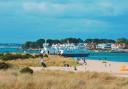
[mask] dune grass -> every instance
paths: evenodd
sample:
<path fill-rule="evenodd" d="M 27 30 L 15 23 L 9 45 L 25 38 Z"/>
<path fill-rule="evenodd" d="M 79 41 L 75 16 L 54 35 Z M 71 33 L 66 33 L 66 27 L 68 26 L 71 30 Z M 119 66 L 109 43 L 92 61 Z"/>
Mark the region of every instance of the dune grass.
<path fill-rule="evenodd" d="M 28 59 L 20 60 L 22 59 L 17 60 L 3 61 L 9 63 L 16 67 L 18 67 L 17 69 L 13 68 L 6 70 L 0 70 L 0 89 L 128 89 L 128 78 L 115 77 L 106 73 L 87 72 L 80 72 L 74 73 L 76 72 L 57 71 L 53 71 L 43 70 L 37 72 L 33 71 L 35 72 L 32 74 L 23 74 L 19 72 L 22 67 L 28 67 L 26 66 L 33 67 L 40 66 L 40 63 L 39 58 L 30 58 L 32 59 Z M 50 57 L 46 58 L 45 63 L 49 66 L 63 66 L 65 62 L 71 66 L 73 66 L 77 64 L 77 61 L 74 60 L 70 58 L 65 58 L 58 56 L 48 56 Z"/>
<path fill-rule="evenodd" d="M 71 66 L 73 66 L 77 64 L 77 61 L 73 60 L 75 59 L 70 58 L 66 58 L 58 56 L 51 56 L 51 55 L 47 58 L 45 58 L 45 63 L 49 66 L 64 66 L 64 63 L 66 63 L 70 65 Z M 41 66 L 40 63 L 40 58 L 31 58 L 27 59 L 22 59 L 12 60 L 4 61 L 5 62 L 9 63 L 17 67 L 28 67 L 26 66 L 31 67 L 36 67 Z M 2 61 L 4 60 L 0 60 L 0 61 L 4 62 Z"/>
<path fill-rule="evenodd" d="M 128 79 L 126 78 L 122 78 L 114 77 L 108 74 L 102 73 L 98 74 L 100 73 L 91 72 L 93 73 L 88 72 L 82 73 L 67 72 L 61 71 L 43 71 L 45 70 L 38 72 L 34 72 L 34 74 L 33 75 L 29 74 L 21 74 L 15 70 L 9 70 L 7 71 L 0 71 L 0 89 L 128 89 Z"/>

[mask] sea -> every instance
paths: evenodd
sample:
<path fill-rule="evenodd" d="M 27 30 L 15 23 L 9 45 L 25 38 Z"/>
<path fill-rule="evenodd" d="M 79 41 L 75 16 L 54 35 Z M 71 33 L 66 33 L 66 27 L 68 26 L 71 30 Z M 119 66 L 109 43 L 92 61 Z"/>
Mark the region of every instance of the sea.
<path fill-rule="evenodd" d="M 110 61 L 123 62 L 128 62 L 128 53 L 125 53 L 121 52 L 123 53 L 119 52 L 121 53 L 112 52 L 114 53 L 110 52 L 89 52 L 90 55 L 86 58 L 92 60 L 106 60 Z M 0 53 L 27 53 L 34 54 L 32 53 L 36 54 L 40 53 L 40 50 L 25 50 L 17 48 L 0 48 Z"/>

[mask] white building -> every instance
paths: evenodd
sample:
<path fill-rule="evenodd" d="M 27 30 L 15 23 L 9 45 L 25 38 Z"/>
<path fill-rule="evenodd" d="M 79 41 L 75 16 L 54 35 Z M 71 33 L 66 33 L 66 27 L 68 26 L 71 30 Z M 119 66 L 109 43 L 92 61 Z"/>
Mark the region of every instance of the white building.
<path fill-rule="evenodd" d="M 108 44 L 102 43 L 104 44 L 99 44 L 95 47 L 98 49 L 111 49 L 111 45 L 113 44 L 107 43 Z"/>

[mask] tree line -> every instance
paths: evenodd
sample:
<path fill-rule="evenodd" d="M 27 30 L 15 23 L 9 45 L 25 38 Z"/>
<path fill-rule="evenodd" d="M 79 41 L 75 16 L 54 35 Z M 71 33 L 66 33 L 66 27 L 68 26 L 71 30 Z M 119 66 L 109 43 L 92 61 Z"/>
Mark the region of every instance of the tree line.
<path fill-rule="evenodd" d="M 58 44 L 58 43 L 62 44 L 70 42 L 69 43 L 79 44 L 77 43 L 97 43 L 95 44 L 102 43 L 124 43 L 128 44 L 128 39 L 124 38 L 118 38 L 117 40 L 107 39 L 89 39 L 83 40 L 79 38 L 67 38 L 63 39 L 59 39 L 61 40 L 57 39 L 47 39 L 47 43 L 48 43 L 50 47 L 52 44 Z M 25 42 L 22 46 L 23 49 L 30 49 L 30 48 L 34 49 L 38 49 L 43 48 L 43 44 L 45 43 L 45 39 L 39 39 L 36 41 L 29 41 Z"/>

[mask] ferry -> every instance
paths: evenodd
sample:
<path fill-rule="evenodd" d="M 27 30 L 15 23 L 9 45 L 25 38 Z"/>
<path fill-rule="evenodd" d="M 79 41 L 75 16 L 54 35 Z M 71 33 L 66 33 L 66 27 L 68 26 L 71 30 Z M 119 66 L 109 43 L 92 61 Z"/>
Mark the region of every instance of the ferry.
<path fill-rule="evenodd" d="M 51 46 L 50 47 L 46 40 L 45 39 L 45 43 L 43 45 L 44 48 L 43 49 L 41 52 L 42 53 L 43 52 L 47 53 L 51 55 L 60 55 L 66 57 L 88 57 L 89 55 L 89 53 L 86 47 L 83 43 L 80 43 L 76 45 L 72 43 L 69 43 L 69 42 L 65 44 L 54 44 Z"/>
<path fill-rule="evenodd" d="M 53 45 L 49 48 L 46 48 L 44 46 L 45 52 L 46 50 L 47 49 L 47 54 L 49 51 L 49 54 L 54 55 L 60 55 L 66 57 L 88 57 L 89 55 L 88 51 L 85 46 L 85 45 L 81 43 L 77 45 L 71 44 L 67 44 Z"/>

